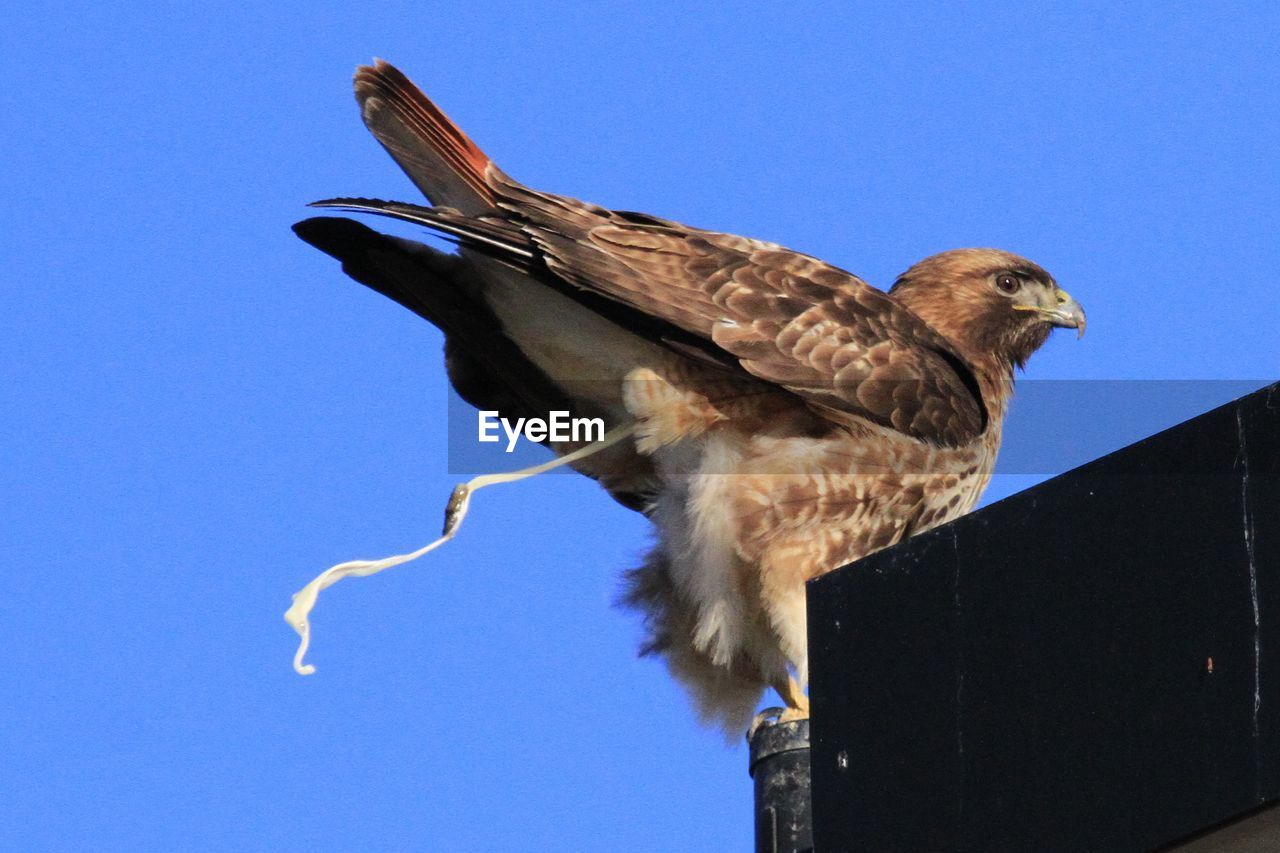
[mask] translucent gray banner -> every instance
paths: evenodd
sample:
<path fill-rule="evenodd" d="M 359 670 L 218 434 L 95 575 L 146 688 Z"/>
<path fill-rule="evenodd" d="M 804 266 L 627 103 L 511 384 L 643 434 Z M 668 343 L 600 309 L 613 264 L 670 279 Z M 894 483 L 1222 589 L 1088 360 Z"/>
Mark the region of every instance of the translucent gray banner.
<path fill-rule="evenodd" d="M 1018 382 L 1003 430 L 1003 442 L 994 472 L 998 474 L 1049 476 L 1059 474 L 1268 385 L 1272 380 L 1026 380 Z M 514 440 L 512 430 L 520 425 L 515 413 L 498 412 L 482 419 L 478 410 L 451 393 L 447 407 L 448 471 L 462 477 L 535 465 L 553 457 L 549 450 L 521 434 Z M 569 411 L 538 413 L 548 428 L 558 425 L 566 436 L 572 434 Z M 1171 473 L 1194 473 L 1195 459 L 1170 459 Z M 597 437 L 584 431 L 595 428 L 606 430 L 619 425 L 616 421 L 578 425 L 580 440 Z M 877 472 L 869 467 L 859 471 L 872 474 Z M 794 473 L 781 467 L 776 474 Z M 538 424 L 534 424 L 533 437 L 539 435 Z M 497 418 L 507 418 L 505 427 Z"/>

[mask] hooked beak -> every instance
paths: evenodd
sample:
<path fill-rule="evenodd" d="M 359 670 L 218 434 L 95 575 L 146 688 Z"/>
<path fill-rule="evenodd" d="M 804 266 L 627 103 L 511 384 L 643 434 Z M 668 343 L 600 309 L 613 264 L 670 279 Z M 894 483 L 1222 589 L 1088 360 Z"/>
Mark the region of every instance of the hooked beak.
<path fill-rule="evenodd" d="M 1086 326 L 1086 316 L 1083 309 L 1065 290 L 1055 289 L 1055 296 L 1058 303 L 1057 307 L 1049 310 L 1045 315 L 1051 324 L 1058 327 L 1075 328 L 1078 332 L 1078 339 L 1083 337 Z"/>
<path fill-rule="evenodd" d="M 1053 293 L 1055 304 L 1052 308 L 1039 305 L 1014 305 L 1014 309 L 1034 312 L 1055 327 L 1075 328 L 1078 332 L 1078 338 L 1082 338 L 1086 328 L 1086 316 L 1082 307 L 1065 291 L 1056 287 Z"/>

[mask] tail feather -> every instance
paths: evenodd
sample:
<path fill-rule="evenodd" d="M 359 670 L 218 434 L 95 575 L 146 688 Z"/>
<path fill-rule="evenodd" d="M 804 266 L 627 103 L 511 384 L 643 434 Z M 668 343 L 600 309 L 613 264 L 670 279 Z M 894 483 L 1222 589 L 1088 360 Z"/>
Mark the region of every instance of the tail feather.
<path fill-rule="evenodd" d="M 369 198 L 343 197 L 310 202 L 310 207 L 374 214 L 428 227 L 465 247 L 478 249 L 487 255 L 525 272 L 535 266 L 536 250 L 530 238 L 509 221 L 499 217 L 461 215 L 457 209 L 442 207 L 431 208 L 413 204 Z"/>
<path fill-rule="evenodd" d="M 411 179 L 433 204 L 453 207 L 464 213 L 474 215 L 494 206 L 495 198 L 485 178 L 490 158 L 401 72 L 389 63 L 376 59 L 374 66 L 360 66 L 354 78 L 355 92 L 367 127 Z"/>

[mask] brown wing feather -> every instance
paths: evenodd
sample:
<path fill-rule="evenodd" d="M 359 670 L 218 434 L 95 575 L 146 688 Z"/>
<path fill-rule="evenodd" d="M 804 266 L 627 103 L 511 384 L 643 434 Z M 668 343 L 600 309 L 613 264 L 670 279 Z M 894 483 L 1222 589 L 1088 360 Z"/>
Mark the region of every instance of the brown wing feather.
<path fill-rule="evenodd" d="M 357 73 L 357 91 L 372 131 L 430 197 L 451 203 L 457 211 L 346 198 L 321 205 L 370 210 L 442 229 L 469 246 L 534 274 L 540 266 L 584 292 L 604 297 L 693 336 L 686 344 L 710 341 L 752 375 L 789 389 L 830 420 L 847 424 L 860 418 L 939 445 L 954 446 L 970 442 L 986 428 L 987 414 L 970 369 L 951 345 L 904 305 L 847 272 L 775 244 L 693 228 L 648 216 L 614 212 L 596 205 L 527 188 L 506 176 L 393 66 L 382 63 Z"/>
<path fill-rule="evenodd" d="M 735 357 L 747 372 L 793 391 L 834 421 L 847 422 L 852 415 L 940 445 L 955 446 L 971 441 L 985 429 L 987 414 L 968 365 L 949 343 L 893 297 L 836 267 L 770 243 L 676 225 L 636 221 L 597 206 L 525 188 L 491 166 L 488 175 L 500 207 L 510 212 L 544 253 L 546 264 L 555 273 L 582 288 L 604 295 L 707 339 Z"/>

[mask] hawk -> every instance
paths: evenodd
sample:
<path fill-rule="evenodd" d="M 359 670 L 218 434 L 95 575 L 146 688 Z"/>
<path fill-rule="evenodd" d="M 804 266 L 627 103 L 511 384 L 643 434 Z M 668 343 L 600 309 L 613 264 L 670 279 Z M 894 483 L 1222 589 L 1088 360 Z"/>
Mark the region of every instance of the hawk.
<path fill-rule="evenodd" d="M 565 442 L 544 442 L 623 505 L 646 515 L 656 529 L 656 542 L 641 566 L 627 574 L 625 601 L 644 613 L 647 635 L 642 651 L 659 656 L 690 693 L 703 720 L 740 733 L 768 687 L 776 690 L 793 718 L 807 715 L 805 581 L 970 511 L 991 477 L 1015 373 L 1057 326 L 1085 331 L 1085 313 L 1043 268 L 1009 252 L 984 248 L 947 251 L 914 264 L 886 292 L 835 266 L 772 243 L 692 227 L 641 213 L 616 210 L 529 188 L 509 177 L 396 68 L 382 61 L 357 69 L 355 91 L 365 124 L 433 206 L 350 198 L 316 202 L 317 206 L 372 213 L 423 225 L 457 242 L 457 255 L 379 233 L 346 218 L 316 217 L 294 225 L 300 238 L 341 261 L 346 274 L 422 316 L 444 332 L 447 375 L 467 402 L 513 419 L 561 410 L 632 426 L 626 435 L 591 447 Z"/>

